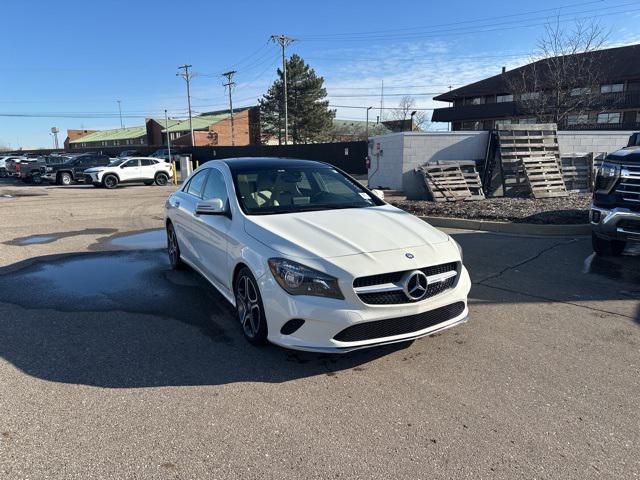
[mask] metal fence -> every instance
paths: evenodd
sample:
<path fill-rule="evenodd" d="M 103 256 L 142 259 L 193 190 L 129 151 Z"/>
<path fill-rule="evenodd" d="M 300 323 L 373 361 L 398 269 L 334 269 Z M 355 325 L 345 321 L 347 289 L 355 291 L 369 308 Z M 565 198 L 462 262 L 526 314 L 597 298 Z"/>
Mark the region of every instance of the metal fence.
<path fill-rule="evenodd" d="M 211 147 L 172 147 L 172 152 L 180 155 L 189 154 L 200 163 L 212 160 L 239 157 L 286 157 L 320 161 L 329 163 L 351 174 L 366 174 L 367 141 L 322 143 L 308 144 L 280 145 L 219 146 Z M 72 153 L 93 152 L 104 153 L 111 156 L 116 156 L 121 152 L 127 150 L 134 150 L 141 156 L 149 155 L 158 149 L 167 148 L 161 144 L 160 146 L 131 146 L 73 149 Z M 25 151 L 20 153 L 27 153 L 46 154 L 59 151 L 48 149 Z"/>

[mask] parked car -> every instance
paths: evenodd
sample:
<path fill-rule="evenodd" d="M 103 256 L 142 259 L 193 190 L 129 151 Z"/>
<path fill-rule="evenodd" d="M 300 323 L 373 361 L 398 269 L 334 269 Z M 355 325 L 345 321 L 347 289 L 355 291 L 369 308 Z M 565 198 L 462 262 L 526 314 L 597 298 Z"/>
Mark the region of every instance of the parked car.
<path fill-rule="evenodd" d="M 34 158 L 27 158 L 20 163 L 19 176 L 23 182 L 38 184 L 42 183 L 42 178 L 46 171 L 47 166 L 63 164 L 70 157 L 58 155 L 42 155 Z"/>
<path fill-rule="evenodd" d="M 210 160 L 195 171 L 181 189 L 171 195 L 164 205 L 169 259 L 173 268 L 188 264 L 201 274 L 234 306 L 245 337 L 254 345 L 269 341 L 288 348 L 325 352 L 344 352 L 383 344 L 406 341 L 435 333 L 462 323 L 468 318 L 467 298 L 471 280 L 462 262 L 462 249 L 451 237 L 408 213 L 390 205 L 352 178 L 330 165 L 313 161 L 271 158 Z"/>
<path fill-rule="evenodd" d="M 15 157 L 10 157 L 5 160 L 5 165 L 6 173 L 8 177 L 19 177 L 20 173 L 21 163 L 26 160 L 26 157 L 19 156 L 13 156 Z"/>
<path fill-rule="evenodd" d="M 16 160 L 20 160 L 24 157 L 13 156 L 12 154 L 8 156 L 0 157 L 0 178 L 5 178 L 9 176 L 14 176 L 9 173 L 7 165 L 8 162 L 13 164 L 12 169 L 15 173 L 15 168 Z"/>
<path fill-rule="evenodd" d="M 150 157 L 162 159 L 166 162 L 177 161 L 177 153 L 175 150 L 171 150 L 171 155 L 169 155 L 169 150 L 167 149 L 160 149 L 151 154 Z"/>
<path fill-rule="evenodd" d="M 84 181 L 85 179 L 84 171 L 89 168 L 108 165 L 113 160 L 104 154 L 92 153 L 83 154 L 72 156 L 63 164 L 46 166 L 43 178 L 60 185 L 70 185 L 75 182 Z"/>
<path fill-rule="evenodd" d="M 118 158 L 140 156 L 140 152 L 139 152 L 136 150 L 123 150 L 118 156 Z"/>
<path fill-rule="evenodd" d="M 617 256 L 622 254 L 628 242 L 640 242 L 640 146 L 632 146 L 617 151 L 608 155 L 603 162 L 597 172 L 590 214 L 590 220 L 592 228 L 592 242 L 595 253 L 599 255 L 612 255 Z"/>
<path fill-rule="evenodd" d="M 147 157 L 126 157 L 114 160 L 106 166 L 87 169 L 84 173 L 86 178 L 85 183 L 92 184 L 97 187 L 115 188 L 122 183 L 133 183 L 138 182 L 147 185 L 151 185 L 154 183 L 158 185 L 166 185 L 172 177 L 173 172 L 170 164 L 168 164 L 160 159 Z"/>

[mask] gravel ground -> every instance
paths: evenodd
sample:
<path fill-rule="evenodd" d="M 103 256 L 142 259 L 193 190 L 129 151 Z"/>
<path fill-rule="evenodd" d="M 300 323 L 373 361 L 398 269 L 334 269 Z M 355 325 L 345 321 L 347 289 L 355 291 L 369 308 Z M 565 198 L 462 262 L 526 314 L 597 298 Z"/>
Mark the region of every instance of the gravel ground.
<path fill-rule="evenodd" d="M 519 223 L 544 224 L 581 224 L 588 223 L 588 217 L 591 195 L 574 193 L 564 198 L 539 199 L 517 198 L 494 198 L 481 201 L 439 203 L 428 201 L 412 201 L 396 197 L 391 197 L 386 200 L 396 206 L 416 215 L 473 219 L 478 219 Z"/>

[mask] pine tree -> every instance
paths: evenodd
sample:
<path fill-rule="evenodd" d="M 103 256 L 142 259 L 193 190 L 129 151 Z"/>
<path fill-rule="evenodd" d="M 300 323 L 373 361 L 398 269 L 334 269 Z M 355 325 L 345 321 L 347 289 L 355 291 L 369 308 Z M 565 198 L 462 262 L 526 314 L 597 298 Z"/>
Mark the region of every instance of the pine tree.
<path fill-rule="evenodd" d="M 295 54 L 287 60 L 287 87 L 289 134 L 290 140 L 294 143 L 309 143 L 327 140 L 330 136 L 336 111 L 329 110 L 327 100 L 323 100 L 327 94 L 323 84 L 325 79 L 316 75 L 315 71 L 309 67 L 299 55 Z M 283 72 L 278 68 L 278 78 L 272 85 L 260 101 L 262 130 L 263 140 L 276 137 L 280 143 L 284 143 L 284 112 L 283 89 Z"/>

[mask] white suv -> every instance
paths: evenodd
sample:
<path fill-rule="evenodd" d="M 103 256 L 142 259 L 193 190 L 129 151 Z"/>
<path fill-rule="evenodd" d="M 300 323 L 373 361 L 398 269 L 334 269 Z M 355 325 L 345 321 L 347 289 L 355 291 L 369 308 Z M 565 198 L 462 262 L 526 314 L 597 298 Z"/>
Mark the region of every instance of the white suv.
<path fill-rule="evenodd" d="M 162 186 L 167 184 L 173 175 L 171 164 L 162 161 L 155 158 L 145 157 L 128 157 L 116 159 L 106 166 L 91 168 L 84 171 L 85 179 L 85 183 L 92 184 L 97 187 L 103 186 L 110 189 L 116 188 L 121 183 L 130 183 L 139 182 L 148 185 L 156 184 Z"/>

